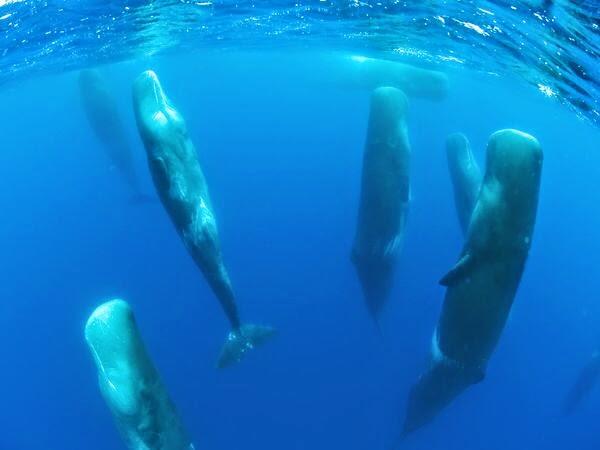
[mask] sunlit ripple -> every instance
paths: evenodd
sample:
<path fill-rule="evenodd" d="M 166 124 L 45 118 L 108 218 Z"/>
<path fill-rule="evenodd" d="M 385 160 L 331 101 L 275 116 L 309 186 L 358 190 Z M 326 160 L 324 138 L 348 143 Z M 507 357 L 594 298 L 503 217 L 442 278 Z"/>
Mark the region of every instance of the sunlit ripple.
<path fill-rule="evenodd" d="M 486 73 L 519 75 L 545 95 L 558 99 L 596 124 L 600 124 L 600 63 L 599 21 L 596 0 L 580 1 L 554 0 L 548 9 L 542 9 L 540 1 L 520 0 L 512 2 L 461 0 L 429 0 L 417 2 L 392 1 L 322 0 L 297 1 L 165 0 L 78 1 L 74 7 L 67 0 L 0 0 L 0 84 L 41 72 L 46 73 L 167 52 L 185 52 L 209 48 L 245 49 L 286 48 L 336 49 L 392 59 L 418 60 L 444 68 L 458 65 Z"/>

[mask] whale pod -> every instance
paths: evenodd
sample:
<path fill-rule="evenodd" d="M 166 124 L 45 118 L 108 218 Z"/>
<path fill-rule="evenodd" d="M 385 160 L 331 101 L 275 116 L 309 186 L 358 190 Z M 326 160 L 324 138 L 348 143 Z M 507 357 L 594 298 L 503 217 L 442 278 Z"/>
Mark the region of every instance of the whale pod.
<path fill-rule="evenodd" d="M 502 130 L 493 134 L 488 142 L 485 174 L 471 218 L 464 247 L 456 265 L 442 278 L 441 283 L 447 287 L 441 314 L 433 337 L 430 367 L 420 378 L 410 392 L 404 428 L 405 435 L 432 420 L 440 411 L 469 386 L 484 380 L 487 363 L 498 342 L 510 311 L 526 262 L 533 234 L 537 210 L 543 155 L 538 141 L 533 137 L 516 130 Z"/>
<path fill-rule="evenodd" d="M 85 338 L 97 368 L 100 391 L 114 418 L 118 428 L 129 450 L 195 450 L 162 381 L 146 350 L 144 343 L 137 327 L 133 312 L 126 302 L 116 298 L 97 307 L 89 318 L 85 326 Z"/>

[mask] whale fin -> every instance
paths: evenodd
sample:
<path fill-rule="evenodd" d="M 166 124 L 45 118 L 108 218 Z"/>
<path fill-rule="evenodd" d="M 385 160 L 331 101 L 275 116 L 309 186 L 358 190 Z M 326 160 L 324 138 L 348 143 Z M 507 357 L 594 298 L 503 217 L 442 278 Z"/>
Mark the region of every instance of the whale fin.
<path fill-rule="evenodd" d="M 460 281 L 467 277 L 469 272 L 473 266 L 474 258 L 470 253 L 465 253 L 459 260 L 452 269 L 443 276 L 439 282 L 440 285 L 444 286 L 449 287 L 456 284 Z"/>
<path fill-rule="evenodd" d="M 251 324 L 241 325 L 240 330 L 232 330 L 229 334 L 220 354 L 217 364 L 217 368 L 224 368 L 240 361 L 248 351 L 267 342 L 275 334 L 275 330 L 271 327 Z"/>

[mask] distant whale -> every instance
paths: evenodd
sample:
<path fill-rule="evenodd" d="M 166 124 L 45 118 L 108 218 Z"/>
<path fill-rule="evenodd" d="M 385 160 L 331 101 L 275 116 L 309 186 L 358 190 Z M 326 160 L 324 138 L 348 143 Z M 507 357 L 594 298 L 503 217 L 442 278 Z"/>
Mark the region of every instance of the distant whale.
<path fill-rule="evenodd" d="M 410 97 L 423 98 L 438 101 L 446 97 L 448 90 L 448 79 L 446 74 L 438 71 L 424 69 L 397 61 L 374 58 L 356 55 L 332 54 L 329 61 L 322 61 L 323 67 L 319 73 L 311 76 L 323 76 L 328 77 L 338 85 L 343 86 L 372 90 L 382 86 L 388 86 L 397 88 Z"/>
<path fill-rule="evenodd" d="M 469 142 L 465 135 L 461 133 L 453 133 L 447 137 L 446 144 L 448 166 L 453 187 L 456 208 L 460 224 L 463 234 L 467 233 L 468 228 L 472 212 L 475 206 L 481 183 L 481 173 L 478 165 L 473 156 Z"/>
<path fill-rule="evenodd" d="M 563 403 L 562 409 L 565 414 L 569 414 L 575 411 L 582 401 L 589 395 L 592 390 L 598 383 L 600 376 L 600 351 L 595 351 L 589 361 L 580 371 L 575 383 L 569 391 Z"/>
<path fill-rule="evenodd" d="M 121 120 L 115 99 L 104 79 L 97 70 L 82 70 L 79 75 L 79 83 L 82 105 L 89 123 L 94 133 L 103 146 L 111 162 L 122 175 L 133 193 L 133 201 L 140 202 L 152 200 L 141 192 L 140 185 L 134 168 L 133 157 L 128 141 L 124 126 Z"/>
<path fill-rule="evenodd" d="M 362 286 L 368 308 L 373 317 L 377 318 L 390 292 L 396 259 L 402 247 L 409 204 L 410 147 L 406 122 L 408 102 L 402 91 L 391 87 L 380 87 L 373 92 L 371 103 L 368 128 L 363 160 L 361 191 L 356 233 L 351 256 Z"/>
<path fill-rule="evenodd" d="M 449 88 L 448 76 L 443 72 L 421 68 L 416 66 L 390 59 L 383 59 L 335 51 L 336 52 L 318 52 L 304 58 L 299 62 L 297 57 L 293 55 L 289 56 L 280 66 L 281 76 L 289 80 L 290 76 L 294 78 L 294 82 L 300 84 L 304 83 L 322 88 L 324 86 L 335 89 L 362 90 L 371 92 L 379 87 L 387 86 L 399 89 L 410 98 L 416 98 L 434 101 L 440 101 L 446 98 Z"/>
<path fill-rule="evenodd" d="M 273 328 L 241 323 L 230 280 L 222 258 L 216 221 L 205 178 L 197 158 L 196 150 L 188 135 L 184 119 L 167 98 L 155 73 L 147 70 L 137 78 L 133 87 L 133 103 L 138 129 L 147 152 L 149 168 L 160 199 L 191 256 L 204 275 L 223 308 L 231 326 L 231 331 L 222 350 L 218 363 L 218 367 L 224 367 L 240 360 L 247 351 L 269 339 L 274 333 Z"/>
<path fill-rule="evenodd" d="M 163 383 L 146 350 L 132 311 L 128 304 L 122 300 L 116 299 L 103 304 L 92 313 L 85 326 L 85 338 L 98 370 L 98 381 L 101 393 L 114 417 L 118 428 L 129 450 L 195 450 Z"/>
<path fill-rule="evenodd" d="M 536 218 L 543 156 L 539 143 L 534 137 L 516 130 L 502 130 L 493 134 L 488 144 L 485 174 L 470 223 L 465 244 L 458 263 L 440 281 L 447 289 L 441 315 L 433 337 L 430 367 L 411 390 L 404 427 L 404 435 L 433 420 L 434 416 L 470 385 L 483 380 L 488 361 L 498 342 L 512 305 L 523 272 L 530 247 Z"/>

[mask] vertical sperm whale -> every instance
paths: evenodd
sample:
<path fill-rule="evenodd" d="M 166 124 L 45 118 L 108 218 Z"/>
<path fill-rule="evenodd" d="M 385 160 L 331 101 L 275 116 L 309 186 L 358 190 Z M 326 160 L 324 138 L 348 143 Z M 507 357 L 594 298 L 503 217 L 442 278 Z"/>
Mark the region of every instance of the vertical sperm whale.
<path fill-rule="evenodd" d="M 483 380 L 487 364 L 499 340 L 509 313 L 524 270 L 532 239 L 537 212 L 543 155 L 538 141 L 533 137 L 520 131 L 508 129 L 495 132 L 488 142 L 485 174 L 469 226 L 465 245 L 457 263 L 441 280 L 441 284 L 447 287 L 441 314 L 433 336 L 429 368 L 411 390 L 404 427 L 405 435 L 430 421 L 446 406 L 469 386 Z"/>
<path fill-rule="evenodd" d="M 251 349 L 266 342 L 275 332 L 270 327 L 241 323 L 230 279 L 222 258 L 216 220 L 213 210 L 206 181 L 196 154 L 196 150 L 188 134 L 184 118 L 172 104 L 165 94 L 158 78 L 154 72 L 146 71 L 137 78 L 133 87 L 133 102 L 137 126 L 146 150 L 149 168 L 159 197 L 189 253 L 209 284 L 220 303 L 230 323 L 231 329 L 217 363 L 218 367 L 224 367 L 238 361 Z"/>
<path fill-rule="evenodd" d="M 401 90 L 391 87 L 380 87 L 372 93 L 366 142 L 364 151 L 360 199 L 356 232 L 351 257 L 361 284 L 368 309 L 373 317 L 377 318 L 389 295 L 391 289 L 395 264 L 402 247 L 409 204 L 409 192 L 410 148 L 406 120 L 408 100 Z"/>

